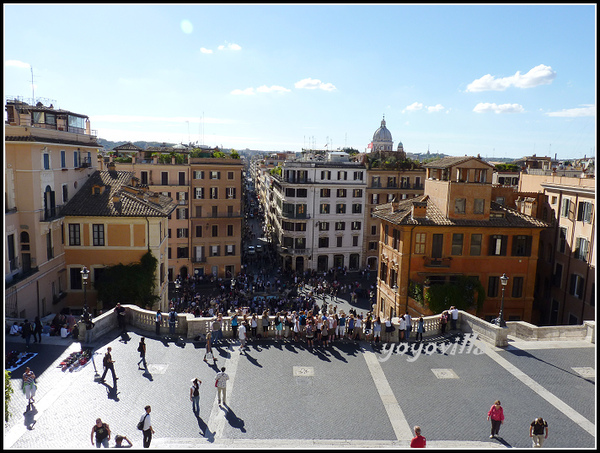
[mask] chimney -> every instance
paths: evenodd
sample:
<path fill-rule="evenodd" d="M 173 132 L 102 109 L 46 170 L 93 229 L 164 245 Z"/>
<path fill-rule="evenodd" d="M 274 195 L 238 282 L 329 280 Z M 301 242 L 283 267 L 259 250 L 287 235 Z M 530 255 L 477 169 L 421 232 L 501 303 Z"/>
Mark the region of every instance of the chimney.
<path fill-rule="evenodd" d="M 425 202 L 419 202 L 413 201 L 412 204 L 411 215 L 412 219 L 421 218 L 426 218 L 426 211 L 427 203 Z"/>
<path fill-rule="evenodd" d="M 391 204 L 392 208 L 392 212 L 397 212 L 399 209 L 399 202 L 397 201 L 392 201 Z"/>

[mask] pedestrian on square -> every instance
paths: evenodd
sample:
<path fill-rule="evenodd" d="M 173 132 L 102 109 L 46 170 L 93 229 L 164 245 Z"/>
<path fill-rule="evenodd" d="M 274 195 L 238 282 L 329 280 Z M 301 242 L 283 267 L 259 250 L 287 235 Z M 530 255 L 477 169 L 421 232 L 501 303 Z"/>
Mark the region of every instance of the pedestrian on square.
<path fill-rule="evenodd" d="M 543 446 L 544 440 L 548 438 L 548 425 L 546 421 L 542 417 L 538 417 L 531 423 L 530 428 L 529 434 L 532 439 L 532 448 L 540 448 Z"/>
<path fill-rule="evenodd" d="M 262 338 L 264 339 L 268 338 L 269 320 L 269 315 L 267 310 L 266 309 L 263 313 L 262 318 Z"/>
<path fill-rule="evenodd" d="M 123 331 L 125 330 L 126 318 L 126 308 L 122 307 L 120 303 L 116 303 L 115 311 L 117 315 L 118 325 L 122 332 Z"/>
<path fill-rule="evenodd" d="M 503 409 L 499 400 L 496 400 L 488 412 L 487 420 L 491 420 L 491 433 L 489 437 L 492 438 L 496 437 L 498 435 L 500 427 L 503 423 L 504 419 Z"/>
<path fill-rule="evenodd" d="M 256 339 L 257 335 L 257 328 L 258 326 L 256 313 L 253 313 L 252 315 L 251 322 L 251 326 L 250 324 L 252 335 L 252 339 Z"/>
<path fill-rule="evenodd" d="M 354 328 L 354 335 L 353 339 L 356 340 L 360 341 L 361 339 L 362 325 L 362 321 L 361 316 L 357 316 L 355 319 Z"/>
<path fill-rule="evenodd" d="M 39 343 L 43 342 L 42 341 L 42 338 L 41 338 L 43 330 L 43 326 L 39 316 L 36 316 L 34 321 L 33 330 L 34 343 L 37 343 L 39 337 Z"/>
<path fill-rule="evenodd" d="M 26 344 L 26 348 L 29 348 L 30 341 L 33 330 L 31 325 L 27 319 L 25 319 L 22 328 L 21 327 L 22 336 L 25 340 Z"/>
<path fill-rule="evenodd" d="M 133 446 L 131 442 L 126 436 L 118 435 L 116 436 L 115 437 L 115 448 L 129 448 Z M 124 440 L 125 441 L 126 441 L 128 445 L 123 445 Z"/>
<path fill-rule="evenodd" d="M 402 342 L 405 340 L 406 327 L 406 323 L 404 315 L 399 318 L 399 341 Z"/>
<path fill-rule="evenodd" d="M 199 388 L 202 382 L 199 378 L 195 378 L 192 380 L 192 384 L 190 390 L 190 399 L 192 402 L 192 408 L 194 413 L 197 414 L 199 413 Z"/>
<path fill-rule="evenodd" d="M 385 318 L 385 340 L 388 344 L 390 341 L 392 336 L 395 329 L 390 318 Z"/>
<path fill-rule="evenodd" d="M 423 340 L 424 324 L 424 320 L 422 316 L 418 318 L 417 327 L 416 341 L 418 342 Z"/>
<path fill-rule="evenodd" d="M 151 406 L 147 405 L 145 408 L 145 414 L 141 417 L 140 421 L 143 425 L 142 424 L 143 438 L 143 448 L 149 448 L 152 440 L 152 436 L 155 432 L 152 426 L 151 418 L 150 414 L 151 410 Z"/>
<path fill-rule="evenodd" d="M 169 315 L 169 332 L 170 336 L 175 334 L 175 330 L 177 318 L 177 312 L 176 312 L 174 307 L 171 307 L 171 309 Z"/>
<path fill-rule="evenodd" d="M 426 446 L 426 439 L 425 437 L 421 435 L 421 429 L 419 426 L 415 426 L 414 429 L 415 437 L 411 440 L 410 447 L 413 448 L 425 448 Z"/>
<path fill-rule="evenodd" d="M 408 343 L 412 329 L 412 319 L 410 315 L 407 310 L 404 316 L 406 324 L 406 330 L 405 339 Z"/>
<path fill-rule="evenodd" d="M 342 311 L 339 316 L 337 314 L 335 315 L 338 316 L 337 320 L 337 326 L 336 330 L 337 338 L 341 340 L 345 337 L 345 333 L 346 321 L 347 319 L 345 313 Z"/>
<path fill-rule="evenodd" d="M 278 311 L 274 321 L 275 327 L 275 338 L 281 340 L 282 338 L 283 322 L 280 311 L 279 313 Z"/>
<path fill-rule="evenodd" d="M 160 310 L 157 310 L 155 317 L 156 335 L 159 336 L 160 336 L 160 329 L 162 321 L 162 314 Z"/>
<path fill-rule="evenodd" d="M 238 316 L 237 312 L 235 312 L 231 319 L 232 338 L 236 338 L 237 337 L 238 325 Z"/>
<path fill-rule="evenodd" d="M 247 324 L 245 320 L 239 327 L 239 338 L 241 343 L 240 350 L 244 350 L 246 346 L 247 326 Z"/>
<path fill-rule="evenodd" d="M 25 371 L 23 374 L 23 391 L 28 402 L 28 406 L 34 402 L 34 398 L 36 393 L 37 386 L 35 381 L 36 377 L 34 373 L 30 369 L 29 367 L 26 367 Z"/>
<path fill-rule="evenodd" d="M 100 380 L 100 382 L 104 382 L 105 380 L 106 375 L 109 369 L 110 369 L 112 374 L 113 380 L 113 385 L 116 385 L 116 380 L 119 378 L 116 375 L 114 367 L 114 362 L 112 359 L 111 350 L 113 349 L 110 347 L 108 347 L 104 357 L 103 360 L 104 372 Z"/>
<path fill-rule="evenodd" d="M 142 363 L 144 367 L 144 369 L 147 369 L 146 356 L 146 348 L 145 337 L 141 337 L 137 350 L 140 354 L 141 359 L 138 363 L 138 369 L 140 369 L 140 363 Z"/>
<path fill-rule="evenodd" d="M 209 332 L 211 335 L 211 345 L 218 341 L 219 337 L 218 333 L 221 327 L 221 324 L 217 316 L 215 318 L 211 324 L 211 331 Z"/>
<path fill-rule="evenodd" d="M 450 309 L 451 324 L 451 328 L 452 330 L 456 330 L 457 329 L 457 325 L 458 315 L 459 314 L 458 310 L 455 306 L 451 306 Z"/>
<path fill-rule="evenodd" d="M 203 360 L 204 362 L 208 362 L 210 360 L 214 362 L 215 364 L 217 360 L 212 351 L 211 342 L 212 344 L 212 333 L 209 331 L 206 336 L 206 349 L 205 354 Z"/>
<path fill-rule="evenodd" d="M 440 318 L 440 322 L 441 334 L 444 335 L 446 330 L 448 319 L 448 313 L 445 309 L 441 314 Z"/>
<path fill-rule="evenodd" d="M 312 319 L 311 319 L 307 321 L 306 334 L 307 346 L 312 348 L 313 346 L 314 331 L 314 327 Z"/>
<path fill-rule="evenodd" d="M 382 325 L 380 317 L 378 316 L 374 322 L 373 325 L 373 340 L 376 344 L 380 342 L 381 340 L 381 335 Z"/>
<path fill-rule="evenodd" d="M 221 405 L 221 401 L 223 401 L 223 405 L 227 406 L 226 399 L 226 392 L 227 380 L 229 380 L 229 376 L 225 372 L 226 368 L 222 367 L 220 372 L 216 376 L 216 380 L 215 384 L 217 388 L 218 400 L 218 404 Z"/>
<path fill-rule="evenodd" d="M 108 424 L 102 422 L 101 418 L 97 418 L 96 423 L 93 427 L 91 431 L 91 442 L 94 446 L 94 433 L 96 436 L 95 444 L 98 449 L 102 446 L 105 448 L 109 448 L 109 443 L 111 432 Z"/>
<path fill-rule="evenodd" d="M 354 314 L 350 314 L 348 321 L 347 332 L 348 335 L 348 339 L 353 339 L 355 321 Z"/>
<path fill-rule="evenodd" d="M 324 315 L 323 320 L 321 327 L 321 335 L 322 345 L 324 346 L 328 346 L 329 342 L 329 328 L 328 321 L 326 315 L 325 317 Z"/>

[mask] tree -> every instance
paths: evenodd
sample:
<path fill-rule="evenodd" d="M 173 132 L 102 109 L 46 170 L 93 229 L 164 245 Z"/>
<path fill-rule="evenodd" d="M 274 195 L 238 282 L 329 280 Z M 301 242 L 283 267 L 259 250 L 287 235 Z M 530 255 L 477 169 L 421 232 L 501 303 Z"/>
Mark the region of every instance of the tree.
<path fill-rule="evenodd" d="M 234 149 L 232 149 L 230 155 L 231 158 L 236 159 L 240 159 L 240 156 L 238 152 Z"/>
<path fill-rule="evenodd" d="M 443 284 L 435 284 L 430 286 L 425 298 L 430 310 L 435 313 L 440 313 L 451 306 L 455 306 L 458 310 L 468 310 L 476 307 L 478 311 L 482 307 L 485 300 L 485 291 L 480 281 L 476 278 L 464 276 L 459 276 L 456 280 Z"/>
<path fill-rule="evenodd" d="M 140 263 L 124 264 L 120 263 L 116 265 L 105 268 L 102 273 L 99 279 L 95 282 L 94 286 L 98 293 L 98 298 L 103 302 L 105 309 L 109 309 L 115 306 L 117 302 L 129 303 L 137 305 L 143 308 L 152 306 L 159 298 L 155 294 L 156 283 L 155 282 L 155 276 L 158 260 L 148 251 L 141 258 Z"/>
<path fill-rule="evenodd" d="M 5 370 L 5 422 L 9 421 L 10 415 L 9 407 L 12 396 L 13 390 L 11 382 L 11 374 L 9 370 Z"/>

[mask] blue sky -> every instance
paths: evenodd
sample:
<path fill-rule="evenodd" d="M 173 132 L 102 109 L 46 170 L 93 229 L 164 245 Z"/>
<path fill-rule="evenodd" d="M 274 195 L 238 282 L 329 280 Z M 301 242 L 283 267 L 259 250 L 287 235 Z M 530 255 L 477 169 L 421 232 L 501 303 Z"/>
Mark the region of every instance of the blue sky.
<path fill-rule="evenodd" d="M 190 142 L 229 148 L 298 151 L 307 147 L 336 149 L 350 147 L 365 151 L 384 115 L 396 147 L 401 140 L 406 151 L 507 158 L 536 154 L 562 158 L 577 158 L 596 153 L 596 4 L 562 5 L 263 5 L 115 5 L 46 5 L 4 4 L 4 96 L 32 97 L 31 68 L 35 98 L 51 99 L 56 107 L 88 115 L 99 137 L 111 140 Z"/>

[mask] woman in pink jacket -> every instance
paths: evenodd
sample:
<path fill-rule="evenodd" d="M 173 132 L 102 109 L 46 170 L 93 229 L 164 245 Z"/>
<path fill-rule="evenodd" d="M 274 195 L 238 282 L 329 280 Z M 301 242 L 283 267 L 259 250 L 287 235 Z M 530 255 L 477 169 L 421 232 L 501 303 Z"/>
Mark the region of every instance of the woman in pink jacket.
<path fill-rule="evenodd" d="M 504 418 L 503 409 L 499 400 L 496 400 L 488 412 L 487 420 L 491 420 L 491 433 L 490 438 L 494 438 L 497 434 L 498 435 L 501 424 L 503 424 Z"/>

